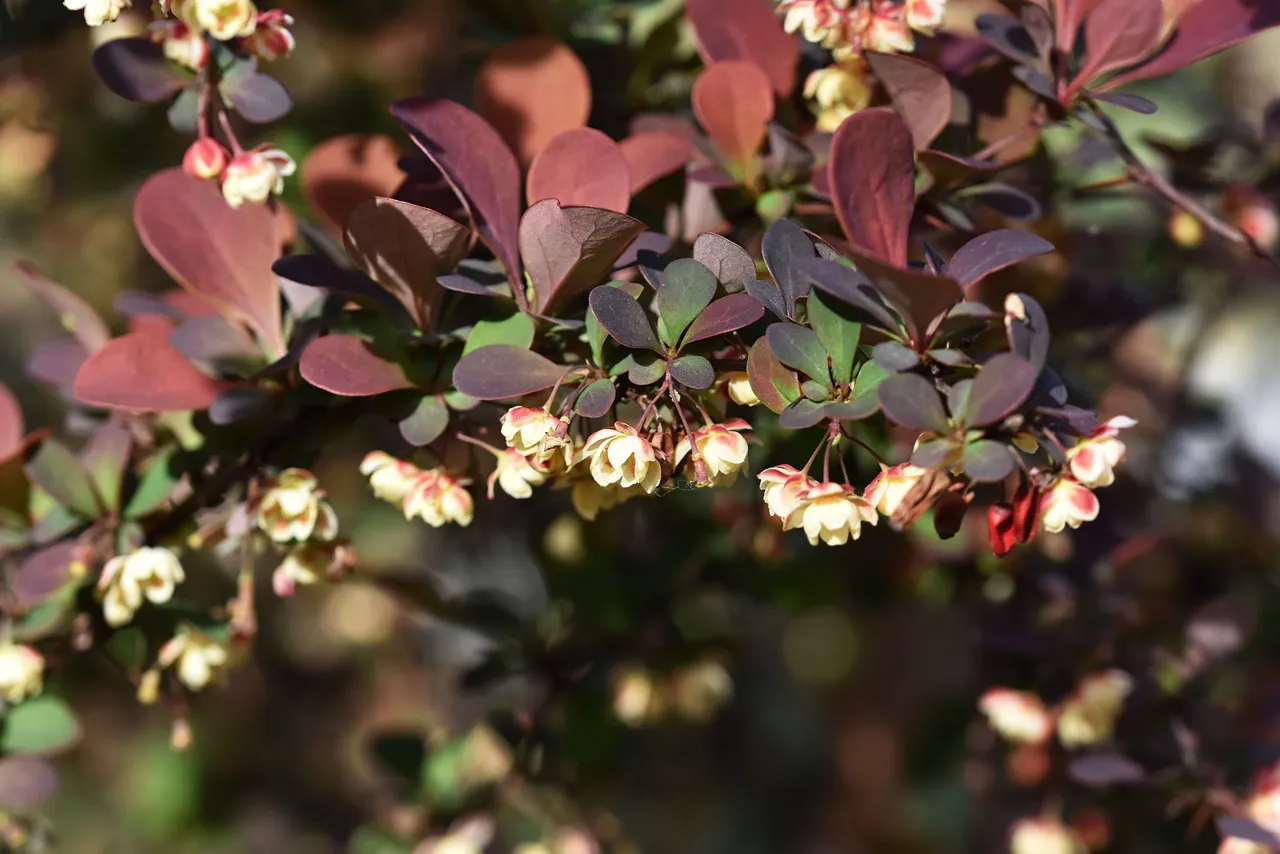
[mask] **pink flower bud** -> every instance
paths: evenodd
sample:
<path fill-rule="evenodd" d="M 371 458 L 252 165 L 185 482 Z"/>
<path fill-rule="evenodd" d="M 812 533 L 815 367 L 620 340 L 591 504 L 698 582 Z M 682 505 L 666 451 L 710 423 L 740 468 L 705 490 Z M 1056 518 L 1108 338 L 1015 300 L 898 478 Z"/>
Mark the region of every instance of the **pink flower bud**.
<path fill-rule="evenodd" d="M 204 180 L 218 179 L 224 172 L 230 161 L 230 154 L 222 144 L 212 137 L 202 137 L 194 142 L 187 150 L 184 156 L 182 166 L 184 171 L 190 176 Z"/>
<path fill-rule="evenodd" d="M 290 55 L 296 45 L 296 39 L 288 28 L 294 24 L 294 19 L 278 8 L 259 13 L 254 31 L 251 35 L 243 39 L 241 43 L 245 50 L 261 59 L 271 61 Z"/>

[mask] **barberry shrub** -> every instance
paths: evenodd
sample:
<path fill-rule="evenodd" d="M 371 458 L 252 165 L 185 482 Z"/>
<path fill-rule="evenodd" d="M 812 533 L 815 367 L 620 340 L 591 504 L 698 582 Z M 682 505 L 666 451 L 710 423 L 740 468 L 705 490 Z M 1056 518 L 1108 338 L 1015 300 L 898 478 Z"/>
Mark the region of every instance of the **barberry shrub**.
<path fill-rule="evenodd" d="M 1054 217 L 1054 159 L 1041 137 L 1069 131 L 1101 144 L 1122 174 L 1081 192 L 1134 188 L 1167 206 L 1172 242 L 1253 274 L 1274 276 L 1280 227 L 1266 181 L 1225 177 L 1210 164 L 1219 140 L 1160 149 L 1175 166 L 1168 178 L 1136 153 L 1114 116 L 1158 107 L 1125 86 L 1179 69 L 1280 23 L 1280 4 L 1263 0 L 1012 0 L 963 31 L 943 0 L 687 0 L 664 24 L 691 33 L 701 65 L 664 56 L 658 28 L 636 50 L 670 81 L 614 136 L 588 123 L 619 81 L 591 73 L 568 42 L 544 33 L 510 37 L 475 72 L 470 101 L 414 96 L 387 105 L 399 136 L 350 133 L 319 144 L 301 160 L 247 135 L 291 112 L 290 92 L 264 69 L 298 51 L 291 15 L 243 0 L 64 0 L 93 26 L 131 19 L 136 33 L 101 41 L 89 61 L 114 95 L 166 109 L 172 131 L 192 138 L 182 159 L 143 182 L 132 203 L 138 240 L 177 287 L 120 295 L 121 335 L 83 299 L 23 262 L 15 275 L 60 318 L 67 334 L 31 354 L 31 375 L 55 387 L 69 410 L 66 433 L 27 429 L 14 395 L 0 386 L 0 555 L 7 569 L 0 638 L 0 797 L 9 847 L 48 851 L 59 831 L 39 811 L 59 783 L 55 757 L 82 738 L 74 707 L 45 685 L 82 656 L 112 660 L 141 703 L 170 710 L 176 750 L 202 738 L 187 710 L 255 659 L 264 597 L 363 576 L 412 608 L 477 629 L 487 651 L 458 678 L 486 711 L 420 739 L 378 733 L 373 748 L 409 778 L 396 810 L 373 814 L 351 844 L 359 851 L 624 852 L 646 829 L 620 826 L 589 784 L 602 771 L 574 753 L 602 701 L 614 726 L 707 725 L 735 704 L 736 620 L 772 598 L 812 605 L 847 585 L 872 608 L 877 585 L 906 566 L 905 596 L 924 578 L 972 592 L 975 566 L 987 574 L 973 620 L 1006 603 L 987 645 L 1006 651 L 968 713 L 1022 794 L 990 821 L 1018 854 L 1104 848 L 1116 826 L 1101 788 L 1131 786 L 1175 804 L 1202 802 L 1217 818 L 1224 852 L 1280 847 L 1274 768 L 1232 796 L 1187 713 L 1228 644 L 1188 613 L 1188 649 L 1161 646 L 1111 614 L 1105 579 L 1064 572 L 1073 594 L 1033 592 L 1038 560 L 1119 567 L 1177 539 L 1176 531 L 1144 530 L 1104 490 L 1124 481 L 1136 412 L 1104 406 L 1050 334 L 1052 319 L 1083 335 L 1066 295 L 1038 284 L 1075 260 Z M 371 498 L 397 507 L 408 526 L 479 529 L 485 538 L 547 527 L 542 556 L 600 578 L 546 583 L 555 602 L 509 609 L 368 571 L 320 477 L 330 455 L 358 467 Z M 1250 148 L 1254 175 L 1275 167 L 1276 127 Z M 1150 714 L 1147 733 L 1124 728 L 1133 713 Z M 306 206 L 282 201 L 297 180 Z"/>

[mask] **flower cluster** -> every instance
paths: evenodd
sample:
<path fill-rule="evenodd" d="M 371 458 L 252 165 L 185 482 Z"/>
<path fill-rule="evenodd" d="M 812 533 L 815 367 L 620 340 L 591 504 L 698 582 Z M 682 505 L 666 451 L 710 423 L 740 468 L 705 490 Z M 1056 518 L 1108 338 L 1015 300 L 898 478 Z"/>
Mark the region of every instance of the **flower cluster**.
<path fill-rule="evenodd" d="M 183 169 L 189 175 L 204 180 L 219 180 L 226 203 L 233 208 L 239 208 L 246 202 L 260 204 L 283 192 L 285 179 L 296 172 L 296 163 L 283 150 L 267 145 L 233 154 L 214 137 L 206 136 L 198 139 L 188 148 L 183 160 Z"/>
<path fill-rule="evenodd" d="M 103 615 L 108 625 L 117 628 L 128 625 L 146 600 L 157 605 L 167 603 L 172 597 L 177 585 L 185 580 L 184 570 L 176 554 L 166 547 L 142 547 L 130 553 L 113 557 L 105 565 L 100 576 L 97 589 L 103 604 Z"/>
<path fill-rule="evenodd" d="M 472 498 L 465 488 L 469 481 L 455 478 L 442 469 L 423 470 L 407 462 L 398 460 L 383 452 L 376 451 L 368 454 L 361 463 L 360 472 L 370 478 L 371 487 L 377 497 L 389 503 L 400 504 L 406 519 L 418 517 L 433 527 L 441 527 L 448 523 L 455 523 L 465 527 L 472 522 L 474 510 Z"/>
<path fill-rule="evenodd" d="M 265 491 L 253 505 L 254 517 L 258 528 L 273 544 L 285 550 L 284 559 L 273 575 L 273 588 L 279 596 L 291 596 L 298 586 L 314 584 L 324 575 L 335 575 L 351 562 L 345 546 L 338 541 L 338 519 L 313 474 L 302 469 L 292 468 L 283 471 L 265 484 Z"/>
<path fill-rule="evenodd" d="M 1056 710 L 1050 710 L 1036 694 L 1004 688 L 995 688 L 983 695 L 979 702 L 979 708 L 995 731 L 1008 741 L 1017 744 L 1040 745 L 1047 742 L 1055 730 L 1059 741 L 1068 749 L 1097 745 L 1110 740 L 1117 720 L 1132 689 L 1132 679 L 1122 671 L 1111 670 L 1085 677 Z"/>
<path fill-rule="evenodd" d="M 786 464 L 767 469 L 758 475 L 766 507 L 770 514 L 782 520 L 784 530 L 803 529 L 811 545 L 816 545 L 820 540 L 828 545 L 842 545 L 860 537 L 863 523 L 876 525 L 879 518 L 876 505 L 897 507 L 888 491 L 889 478 L 900 479 L 903 467 L 899 466 L 882 473 L 868 488 L 864 496 L 859 496 L 849 485 L 832 482 L 821 482 Z"/>
<path fill-rule="evenodd" d="M 200 691 L 224 673 L 231 656 L 226 646 L 216 641 L 192 624 L 183 623 L 173 637 L 162 646 L 158 654 L 155 668 L 144 674 L 139 692 L 139 700 L 148 704 L 155 701 L 160 672 L 173 667 L 179 681 L 192 691 Z"/>
<path fill-rule="evenodd" d="M 706 722 L 732 700 L 734 689 L 732 677 L 721 662 L 713 658 L 706 658 L 690 664 L 666 676 L 656 675 L 641 665 L 627 665 L 617 668 L 612 675 L 614 715 L 626 726 L 636 728 L 654 724 L 674 714 L 691 721 Z"/>

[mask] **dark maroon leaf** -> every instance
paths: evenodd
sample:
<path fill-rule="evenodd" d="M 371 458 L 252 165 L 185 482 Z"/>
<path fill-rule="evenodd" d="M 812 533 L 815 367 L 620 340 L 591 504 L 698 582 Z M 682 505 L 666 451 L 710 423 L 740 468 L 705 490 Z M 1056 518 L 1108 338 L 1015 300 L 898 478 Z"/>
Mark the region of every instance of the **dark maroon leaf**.
<path fill-rule="evenodd" d="M 649 349 L 662 353 L 662 348 L 643 309 L 634 297 L 620 289 L 607 286 L 600 286 L 591 291 L 589 301 L 591 310 L 600 324 L 613 338 L 626 347 L 634 349 Z"/>
<path fill-rule="evenodd" d="M 974 23 L 979 35 L 987 44 L 1015 62 L 1027 64 L 1036 63 L 1039 58 L 1039 51 L 1031 34 L 1018 19 L 1005 14 L 985 13 L 977 16 Z"/>
<path fill-rule="evenodd" d="M 1005 325 L 1011 352 L 1019 355 L 1038 369 L 1042 369 L 1047 359 L 1051 338 L 1048 320 L 1043 309 L 1037 301 L 1025 294 L 1012 294 L 1005 298 Z"/>
<path fill-rule="evenodd" d="M 955 253 L 949 266 L 950 275 L 966 289 L 987 276 L 1032 257 L 1052 252 L 1055 248 L 1052 243 L 1034 234 L 1013 230 L 1000 230 L 982 235 L 970 241 Z"/>
<path fill-rule="evenodd" d="M 485 283 L 461 274 L 450 274 L 439 277 L 438 281 L 443 288 L 456 292 L 489 297 L 500 297 L 511 298 L 510 286 L 504 281 L 500 284 Z"/>
<path fill-rule="evenodd" d="M 700 313 L 688 329 L 683 341 L 684 345 L 741 329 L 759 320 L 764 314 L 764 306 L 754 297 L 747 293 L 736 293 L 715 300 Z"/>
<path fill-rule="evenodd" d="M 975 427 L 985 426 L 1002 420 L 1015 411 L 1026 401 L 1035 385 L 1040 372 L 1033 364 L 1015 353 L 1003 353 L 994 357 L 983 364 L 973 382 L 966 411 L 961 415 L 965 424 Z"/>
<path fill-rule="evenodd" d="M 85 361 L 76 375 L 72 392 L 80 402 L 96 406 L 138 411 L 189 411 L 206 409 L 222 390 L 218 384 L 193 366 L 165 338 L 137 331 L 112 340 Z"/>
<path fill-rule="evenodd" d="M 917 374 L 897 374 L 886 379 L 879 385 L 878 394 L 881 407 L 887 418 L 902 427 L 913 430 L 928 430 L 939 434 L 948 433 L 950 426 L 941 398 L 932 382 Z"/>
<path fill-rule="evenodd" d="M 161 46 L 146 38 L 137 37 L 114 39 L 106 42 L 93 51 L 92 65 L 100 80 L 115 94 L 128 100 L 144 103 L 155 103 L 172 97 L 194 80 L 193 76 L 183 72 L 166 58 Z"/>
<path fill-rule="evenodd" d="M 1095 413 L 1076 406 L 1048 407 L 1042 407 L 1037 408 L 1037 413 L 1043 417 L 1051 420 L 1057 425 L 1055 429 L 1071 435 L 1084 436 L 1096 430 L 1100 425 Z"/>
<path fill-rule="evenodd" d="M 659 131 L 633 134 L 618 143 L 628 165 L 631 179 L 631 194 L 635 195 L 659 179 L 685 168 L 693 155 L 694 147 L 689 138 L 682 134 Z"/>
<path fill-rule="evenodd" d="M 1157 104 L 1141 96 L 1129 93 L 1102 93 L 1094 96 L 1096 100 L 1111 104 L 1133 112 L 1145 115 L 1155 114 L 1158 110 Z"/>
<path fill-rule="evenodd" d="M 210 421 L 217 425 L 226 425 L 239 423 L 253 418 L 266 411 L 278 397 L 267 389 L 251 388 L 234 388 L 224 392 L 209 405 L 208 412 Z"/>
<path fill-rule="evenodd" d="M 949 266 L 929 243 L 922 241 L 922 248 L 925 255 L 925 269 L 932 274 L 936 276 L 945 276 L 949 275 Z"/>
<path fill-rule="evenodd" d="M 898 114 L 909 128 L 916 150 L 925 150 L 949 123 L 952 111 L 952 91 L 946 75 L 936 66 L 913 57 L 896 54 L 869 51 L 864 54 L 871 69 L 890 97 Z"/>
<path fill-rule="evenodd" d="M 761 250 L 766 266 L 781 292 L 785 308 L 782 316 L 794 316 L 796 302 L 809 293 L 810 279 L 799 274 L 798 262 L 816 257 L 814 244 L 799 225 L 789 219 L 780 219 L 769 226 L 764 235 Z"/>
<path fill-rule="evenodd" d="M 720 235 L 705 232 L 696 239 L 693 249 L 693 258 L 706 266 L 729 291 L 741 291 L 748 281 L 756 280 L 756 265 L 750 254 L 739 245 Z"/>
<path fill-rule="evenodd" d="M 801 277 L 813 287 L 833 296 L 858 310 L 863 316 L 864 322 L 884 330 L 897 332 L 900 328 L 901 323 L 865 274 L 840 263 L 814 257 L 795 262 L 796 275 Z"/>
<path fill-rule="evenodd" d="M 776 358 L 785 365 L 797 370 L 825 386 L 829 386 L 831 382 L 828 354 L 814 331 L 806 327 L 791 323 L 778 323 L 770 325 L 765 334 L 770 348 Z"/>
<path fill-rule="evenodd" d="M 878 344 L 873 348 L 872 356 L 876 364 L 893 373 L 897 373 L 913 369 L 919 365 L 920 357 L 917 352 L 897 342 L 887 341 Z"/>
<path fill-rule="evenodd" d="M 628 163 L 619 145 L 602 132 L 591 128 L 580 127 L 567 130 L 557 135 L 538 153 L 530 167 L 526 183 L 526 194 L 529 205 L 548 199 L 557 200 L 563 207 L 584 206 L 625 213 L 629 206 L 631 194 L 631 178 Z"/>
<path fill-rule="evenodd" d="M 998 183 L 989 183 L 968 188 L 961 196 L 966 200 L 976 202 L 986 206 L 1009 218 L 1026 222 L 1035 221 L 1042 216 L 1041 206 L 1035 199 L 1025 192 L 1009 185 Z"/>
<path fill-rule="evenodd" d="M 788 184 L 811 172 L 815 159 L 814 153 L 807 147 L 802 139 L 776 121 L 769 124 L 768 132 L 768 171 L 778 177 L 781 183 Z"/>
<path fill-rule="evenodd" d="M 286 87 L 272 76 L 262 73 L 255 72 L 240 74 L 228 75 L 218 88 L 231 105 L 243 118 L 252 123 L 263 124 L 273 122 L 285 116 L 292 108 L 292 100 Z"/>
<path fill-rule="evenodd" d="M 143 244 L 155 260 L 184 288 L 214 305 L 221 313 L 245 323 L 254 331 L 271 357 L 278 357 L 286 351 L 281 329 L 281 293 L 271 265 L 280 257 L 281 243 L 276 216 L 268 206 L 250 204 L 234 209 L 227 205 L 216 183 L 192 178 L 179 169 L 168 169 L 153 176 L 140 188 L 134 203 L 134 220 Z"/>
<path fill-rule="evenodd" d="M 671 362 L 669 370 L 672 378 L 676 381 L 690 388 L 701 390 L 710 388 L 715 380 L 715 371 L 711 364 L 705 357 L 697 355 L 685 355 Z"/>
<path fill-rule="evenodd" d="M 454 386 L 462 393 L 479 400 L 498 400 L 516 398 L 552 387 L 566 372 L 566 368 L 534 352 L 509 345 L 490 345 L 475 350 L 462 357 L 455 368 L 453 375 Z"/>
<path fill-rule="evenodd" d="M 194 363 L 207 365 L 218 369 L 251 361 L 261 361 L 261 351 L 250 342 L 241 330 L 221 317 L 215 316 L 190 317 L 176 327 L 169 337 L 169 341 L 185 358 Z"/>
<path fill-rule="evenodd" d="M 597 418 L 605 416 L 613 406 L 616 398 L 616 388 L 610 379 L 600 378 L 587 385 L 578 396 L 574 405 L 574 411 L 580 415 L 590 418 Z"/>
<path fill-rule="evenodd" d="M 965 445 L 963 456 L 964 473 L 975 483 L 997 483 L 1002 481 L 1015 469 L 1015 462 L 1007 445 L 993 440 L 982 440 Z"/>
<path fill-rule="evenodd" d="M 1135 64 L 1148 55 L 1156 48 L 1164 26 L 1164 4 L 1159 0 L 1101 0 L 1089 15 L 1085 24 L 1086 55 L 1071 89 L 1079 89 L 1107 72 Z"/>
<path fill-rule="evenodd" d="M 748 375 L 752 389 L 762 404 L 775 413 L 781 413 L 793 401 L 800 397 L 801 393 L 797 376 L 780 362 L 769 347 L 766 339 L 762 337 L 755 342 L 749 352 L 747 364 Z"/>
<path fill-rule="evenodd" d="M 1238 838 L 1264 846 L 1271 850 L 1280 849 L 1280 837 L 1253 821 L 1246 818 L 1231 816 L 1220 816 L 1217 820 L 1217 826 L 1223 837 Z"/>
<path fill-rule="evenodd" d="M 784 98 L 790 95 L 794 87 L 799 56 L 799 42 L 784 32 L 781 19 L 775 12 L 773 3 L 768 0 L 686 0 L 687 15 L 696 35 L 699 51 L 707 64 L 733 60 L 743 60 L 757 63 L 766 73 L 776 94 Z"/>
<path fill-rule="evenodd" d="M 828 403 L 824 405 L 823 409 L 825 417 L 842 421 L 854 421 L 866 419 L 879 411 L 879 402 L 876 394 L 872 393 L 858 395 L 849 401 Z"/>
<path fill-rule="evenodd" d="M 311 342 L 303 353 L 299 365 L 302 377 L 312 384 L 333 394 L 346 397 L 364 397 L 414 387 L 406 378 L 400 366 L 376 354 L 367 342 L 357 337 L 346 335 L 328 335 Z"/>
<path fill-rule="evenodd" d="M 692 94 L 694 112 L 703 128 L 722 154 L 751 180 L 755 169 L 754 163 L 767 135 L 767 129 L 774 116 L 774 97 L 768 78 L 759 67 L 748 61 L 733 60 L 716 63 L 705 70 L 695 81 Z"/>
<path fill-rule="evenodd" d="M 32 265 L 26 262 L 19 262 L 14 265 L 14 270 L 25 286 L 54 310 L 62 327 L 79 341 L 86 353 L 91 354 L 103 346 L 110 337 L 109 330 L 96 311 L 82 298 L 48 278 Z"/>
<path fill-rule="evenodd" d="M 611 272 L 615 273 L 628 268 L 642 264 L 652 267 L 665 266 L 664 257 L 671 249 L 673 242 L 667 235 L 653 231 L 645 231 L 638 236 L 614 263 Z"/>
<path fill-rule="evenodd" d="M 859 268 L 874 284 L 877 290 L 905 321 L 913 341 L 921 351 L 927 347 L 934 323 L 964 298 L 963 288 L 953 278 L 933 275 L 921 270 L 905 269 L 886 265 L 875 259 L 853 253 Z"/>
<path fill-rule="evenodd" d="M 536 295 L 535 308 L 540 313 L 545 313 L 556 305 L 596 285 L 607 276 L 616 261 L 644 228 L 643 223 L 624 214 L 594 207 L 562 207 L 554 200 L 545 200 L 534 205 L 524 214 L 519 227 L 520 248 Z"/>
<path fill-rule="evenodd" d="M 409 416 L 399 422 L 399 430 L 402 437 L 412 446 L 421 447 L 428 445 L 440 438 L 447 429 L 450 421 L 449 409 L 440 395 L 430 395 L 422 398 Z"/>
<path fill-rule="evenodd" d="M 908 126 L 890 109 L 873 108 L 855 113 L 842 123 L 832 139 L 829 165 L 832 197 L 841 226 L 854 247 L 894 266 L 903 267 L 907 263 L 908 231 L 914 207 L 915 193 L 914 147 Z"/>
<path fill-rule="evenodd" d="M 48 598 L 59 591 L 73 578 L 72 565 L 79 557 L 80 547 L 73 542 L 62 542 L 39 550 L 31 554 L 19 565 L 13 580 L 13 593 L 24 606 L 30 607 Z"/>
<path fill-rule="evenodd" d="M 746 283 L 745 292 L 754 298 L 767 308 L 780 319 L 788 319 L 783 295 L 778 286 L 771 282 L 756 279 Z"/>
<path fill-rule="evenodd" d="M 796 430 L 809 428 L 817 424 L 827 417 L 823 404 L 804 398 L 792 402 L 779 416 L 779 425 L 786 429 Z"/>
<path fill-rule="evenodd" d="M 32 756 L 10 756 L 0 760 L 0 806 L 13 810 L 26 811 L 36 807 L 57 790 L 59 780 L 56 770 L 46 759 Z"/>
<path fill-rule="evenodd" d="M 975 174 L 994 172 L 1002 168 L 1000 164 L 990 161 L 958 156 L 932 150 L 919 152 L 918 157 L 921 164 L 933 178 L 936 186 L 944 188 L 969 181 Z"/>
<path fill-rule="evenodd" d="M 481 235 L 505 268 L 518 302 L 524 304 L 523 274 L 518 253 L 521 204 L 520 169 L 515 157 L 496 130 L 477 114 L 454 102 L 443 99 L 414 98 L 396 102 L 391 109 L 392 114 L 445 176 L 467 206 Z"/>
<path fill-rule="evenodd" d="M 320 255 L 293 255 L 278 260 L 272 266 L 273 272 L 280 277 L 296 283 L 342 295 L 357 302 L 377 304 L 389 312 L 398 311 L 399 303 L 388 291 L 361 273 L 339 267 L 327 258 Z"/>

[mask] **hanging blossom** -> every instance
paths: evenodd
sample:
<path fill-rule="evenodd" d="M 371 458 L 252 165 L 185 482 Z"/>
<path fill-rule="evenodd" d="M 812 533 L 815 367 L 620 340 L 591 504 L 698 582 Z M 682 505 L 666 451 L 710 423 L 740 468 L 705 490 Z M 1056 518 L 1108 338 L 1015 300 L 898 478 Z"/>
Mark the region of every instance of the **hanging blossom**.
<path fill-rule="evenodd" d="M 757 396 L 750 382 L 749 374 L 745 371 L 736 371 L 723 374 L 719 381 L 729 399 L 736 404 L 751 407 L 758 406 L 762 403 Z"/>
<path fill-rule="evenodd" d="M 569 418 L 553 416 L 545 407 L 536 408 L 517 406 L 508 410 L 501 418 L 500 429 L 508 447 L 529 458 L 550 467 L 557 457 L 563 458 L 566 465 L 573 459 L 573 444 L 568 438 Z"/>
<path fill-rule="evenodd" d="M 164 19 L 149 23 L 144 34 L 153 42 L 160 45 L 166 58 L 193 71 L 200 71 L 207 66 L 211 53 L 208 43 L 200 32 L 180 20 Z"/>
<path fill-rule="evenodd" d="M 872 103 L 873 85 L 868 65 L 862 57 L 856 55 L 811 72 L 806 79 L 803 90 L 804 97 L 815 102 L 817 109 L 817 129 L 831 134 L 850 116 L 866 108 Z"/>
<path fill-rule="evenodd" d="M 158 605 L 170 601 L 177 585 L 186 579 L 183 569 L 174 551 L 161 547 L 143 547 L 128 554 L 114 557 L 104 565 L 97 589 L 103 603 L 104 618 L 110 626 L 118 628 L 130 622 L 145 600 Z"/>
<path fill-rule="evenodd" d="M 317 584 L 323 578 L 335 579 L 355 564 L 354 554 L 348 544 L 334 542 L 308 542 L 292 547 L 271 577 L 274 592 L 281 597 L 290 597 L 295 593 L 297 587 Z"/>
<path fill-rule="evenodd" d="M 588 461 L 590 474 L 601 487 L 619 486 L 623 488 L 638 487 L 650 495 L 655 491 L 662 478 L 662 470 L 655 450 L 648 440 L 639 434 L 636 428 L 622 422 L 616 422 L 614 427 L 601 429 L 589 437 L 577 461 Z"/>
<path fill-rule="evenodd" d="M 906 497 L 920 480 L 927 474 L 928 470 L 907 462 L 890 467 L 882 467 L 882 472 L 865 488 L 864 498 L 884 516 L 891 517 L 895 514 Z"/>
<path fill-rule="evenodd" d="M 292 468 L 283 471 L 273 480 L 258 504 L 256 517 L 259 528 L 276 543 L 285 544 L 308 541 L 314 539 L 323 542 L 331 541 L 337 536 L 338 522 L 336 514 L 318 486 L 318 481 L 312 473 L 302 469 Z"/>
<path fill-rule="evenodd" d="M 710 424 L 694 432 L 692 443 L 688 435 L 683 437 L 677 445 L 675 454 L 677 467 L 696 445 L 700 459 L 705 463 L 710 486 L 731 486 L 746 463 L 748 454 L 748 444 L 740 432 L 751 428 L 743 419 L 732 419 L 722 424 Z"/>
<path fill-rule="evenodd" d="M 265 145 L 252 150 L 239 153 L 232 158 L 221 177 L 223 195 L 228 205 L 233 208 L 239 208 L 246 202 L 261 204 L 267 201 L 271 196 L 283 193 L 286 178 L 296 173 L 296 164 L 289 155 L 280 149 Z"/>
<path fill-rule="evenodd" d="M 816 545 L 820 540 L 828 545 L 842 545 L 860 537 L 863 524 L 877 525 L 879 516 L 871 502 L 857 494 L 852 487 L 834 482 L 820 482 L 786 464 L 766 469 L 757 476 L 764 494 L 764 502 L 770 514 L 782 520 L 784 530 L 803 529 L 811 545 Z"/>
<path fill-rule="evenodd" d="M 1010 743 L 1041 744 L 1049 740 L 1054 730 L 1054 717 L 1039 696 L 1029 692 L 1017 691 L 1006 688 L 994 688 L 985 693 L 979 701 L 978 708 L 986 717 L 992 729 Z"/>
<path fill-rule="evenodd" d="M 19 703 L 28 697 L 35 696 L 42 692 L 45 662 L 41 654 L 32 647 L 10 643 L 5 643 L 0 646 L 0 700 L 11 705 Z"/>
<path fill-rule="evenodd" d="M 833 51 L 838 61 L 870 50 L 884 52 L 911 52 L 915 46 L 913 31 L 928 35 L 934 33 L 941 25 L 945 16 L 946 0 L 908 0 L 904 3 L 899 0 L 780 0 L 778 9 L 784 15 L 784 28 L 788 33 L 801 32 L 805 39 Z"/>
<path fill-rule="evenodd" d="M 270 61 L 278 60 L 291 54 L 296 46 L 296 40 L 290 29 L 295 22 L 291 16 L 278 9 L 272 9 L 258 14 L 254 30 L 249 36 L 241 38 L 240 45 L 245 52 L 261 60 Z"/>
<path fill-rule="evenodd" d="M 361 465 L 360 471 L 370 478 L 371 487 L 378 498 L 401 506 L 407 520 L 418 516 L 433 527 L 441 527 L 448 523 L 454 523 L 464 527 L 471 524 L 475 505 L 465 487 L 469 481 L 454 478 L 442 469 L 423 470 L 380 451 L 368 453 Z"/>
<path fill-rule="evenodd" d="M 191 624 L 184 624 L 179 627 L 177 634 L 163 645 L 157 657 L 157 668 L 162 670 L 174 667 L 179 680 L 192 691 L 200 691 L 218 676 L 228 664 L 229 654 L 225 646 L 217 642 Z"/>
<path fill-rule="evenodd" d="M 1084 677 L 1072 693 L 1054 710 L 1049 709 L 1037 694 L 1002 687 L 989 690 L 980 698 L 978 706 L 992 728 L 1006 740 L 1013 743 L 1038 745 L 1047 742 L 1055 730 L 1060 743 L 1068 749 L 1100 745 L 1110 740 L 1116 723 L 1132 690 L 1132 678 L 1120 670 L 1110 670 Z"/>
<path fill-rule="evenodd" d="M 1039 817 L 1020 820 L 1013 825 L 1010 836 L 1010 854 L 1083 854 L 1087 849 L 1082 840 L 1076 832 L 1056 818 L 1046 817 Z"/>
<path fill-rule="evenodd" d="M 117 20 L 122 11 L 132 5 L 131 0 L 64 0 L 63 5 L 70 10 L 83 12 L 87 25 L 96 27 Z"/>
<path fill-rule="evenodd" d="M 252 0 L 172 0 L 171 7 L 174 14 L 194 29 L 204 32 L 221 41 L 247 37 L 254 33 L 258 20 L 258 11 Z"/>
<path fill-rule="evenodd" d="M 1250 786 L 1250 792 L 1244 803 L 1244 817 L 1275 835 L 1280 835 L 1280 765 L 1272 765 L 1256 774 Z M 1248 839 L 1227 836 L 1222 840 L 1217 854 L 1271 854 L 1273 848 Z"/>

